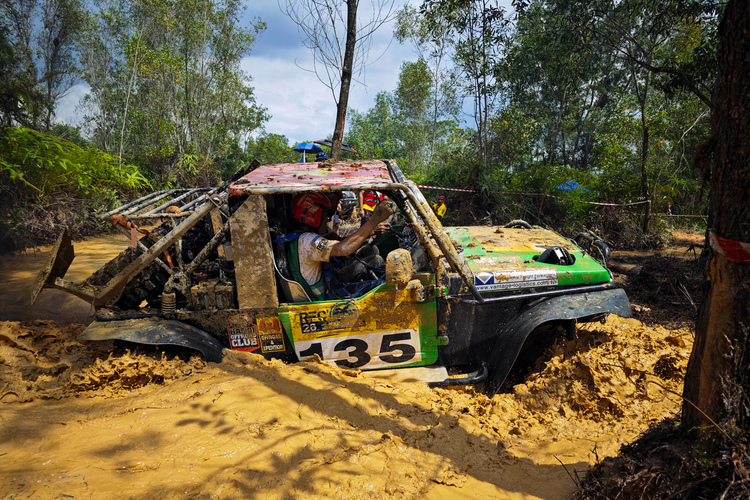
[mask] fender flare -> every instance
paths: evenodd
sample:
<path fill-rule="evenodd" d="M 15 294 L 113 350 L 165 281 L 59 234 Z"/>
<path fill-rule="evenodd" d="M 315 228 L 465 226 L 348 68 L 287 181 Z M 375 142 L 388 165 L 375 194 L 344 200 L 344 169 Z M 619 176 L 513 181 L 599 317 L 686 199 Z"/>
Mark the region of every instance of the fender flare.
<path fill-rule="evenodd" d="M 625 291 L 619 288 L 585 293 L 559 296 L 546 299 L 530 307 L 519 314 L 499 331 L 489 362 L 490 373 L 485 386 L 486 392 L 491 396 L 497 393 L 516 360 L 526 339 L 533 330 L 544 323 L 559 320 L 573 320 L 609 312 L 624 317 L 631 317 L 631 307 Z"/>
<path fill-rule="evenodd" d="M 220 363 L 223 358 L 223 346 L 215 339 L 204 331 L 176 320 L 168 320 L 156 318 L 148 318 L 144 319 L 131 319 L 107 321 L 93 321 L 77 339 L 82 340 L 107 340 L 118 339 L 140 344 L 159 345 L 173 345 L 187 347 L 201 352 L 204 356 L 206 361 Z"/>

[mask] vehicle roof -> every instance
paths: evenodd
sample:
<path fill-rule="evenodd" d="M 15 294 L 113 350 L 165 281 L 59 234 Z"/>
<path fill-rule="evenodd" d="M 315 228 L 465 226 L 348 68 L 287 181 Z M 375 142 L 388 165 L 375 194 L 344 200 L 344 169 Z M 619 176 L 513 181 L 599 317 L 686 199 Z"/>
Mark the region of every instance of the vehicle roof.
<path fill-rule="evenodd" d="M 329 191 L 336 191 L 367 188 L 388 190 L 395 184 L 384 161 L 377 160 L 367 161 L 343 161 L 334 163 L 324 162 L 291 163 L 261 166 L 249 173 L 230 185 L 229 189 L 230 195 L 257 194 L 279 192 L 294 192 L 318 190 Z"/>

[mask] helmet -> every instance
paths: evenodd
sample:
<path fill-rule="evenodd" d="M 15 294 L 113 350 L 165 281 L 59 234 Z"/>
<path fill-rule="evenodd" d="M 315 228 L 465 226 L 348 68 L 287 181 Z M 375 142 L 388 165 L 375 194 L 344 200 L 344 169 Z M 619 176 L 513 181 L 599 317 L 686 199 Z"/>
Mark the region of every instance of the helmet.
<path fill-rule="evenodd" d="M 325 152 L 321 151 L 316 154 L 316 161 L 324 161 L 328 159 L 328 155 Z"/>
<path fill-rule="evenodd" d="M 294 219 L 298 221 L 316 228 L 320 226 L 324 213 L 333 210 L 329 197 L 321 193 L 300 193 L 295 196 L 292 202 L 292 215 Z"/>

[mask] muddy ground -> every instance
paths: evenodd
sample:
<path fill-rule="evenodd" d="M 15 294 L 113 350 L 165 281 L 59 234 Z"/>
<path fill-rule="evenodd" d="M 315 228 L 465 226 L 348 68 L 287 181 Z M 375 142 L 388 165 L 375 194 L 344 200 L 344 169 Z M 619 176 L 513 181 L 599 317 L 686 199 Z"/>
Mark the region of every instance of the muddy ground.
<path fill-rule="evenodd" d="M 679 250 L 656 257 L 615 254 L 613 262 L 642 269 L 636 274 L 616 275 L 634 302 L 634 319 L 611 317 L 604 323 L 580 324 L 578 340 L 559 339 L 546 350 L 524 381 L 489 399 L 471 388 L 431 389 L 420 382 L 378 372 L 362 373 L 312 361 L 289 366 L 250 354 L 230 352 L 222 363 L 209 363 L 187 353 L 76 340 L 84 325 L 47 320 L 0 321 L 0 498 L 435 498 L 564 499 L 576 494 L 578 482 L 596 461 L 612 456 L 654 424 L 679 411 L 682 379 L 691 347 L 696 304 L 700 298 L 701 267 L 691 256 Z"/>

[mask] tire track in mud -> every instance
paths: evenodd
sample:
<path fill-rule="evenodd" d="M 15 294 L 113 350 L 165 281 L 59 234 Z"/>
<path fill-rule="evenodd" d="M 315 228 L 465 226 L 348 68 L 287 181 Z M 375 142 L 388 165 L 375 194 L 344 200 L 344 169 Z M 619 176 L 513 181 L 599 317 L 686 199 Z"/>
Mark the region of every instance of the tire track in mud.
<path fill-rule="evenodd" d="M 583 474 L 593 461 L 611 455 L 650 425 L 679 410 L 679 402 L 661 387 L 679 393 L 692 339 L 689 331 L 646 326 L 636 320 L 611 317 L 606 324 L 581 325 L 577 341 L 557 340 L 534 365 L 525 381 L 490 399 L 472 389 L 431 389 L 420 383 L 403 382 L 376 372 L 362 373 L 312 361 L 292 365 L 231 351 L 221 364 L 205 363 L 200 356 L 154 349 L 132 350 L 106 343 L 83 343 L 74 339 L 83 328 L 42 321 L 0 323 L 0 407 L 3 411 L 2 452 L 16 456 L 13 469 L 27 471 L 13 476 L 0 464 L 0 495 L 27 491 L 24 484 L 40 474 L 40 456 L 49 456 L 52 441 L 80 441 L 83 430 L 87 442 L 62 451 L 61 466 L 85 478 L 85 482 L 114 493 L 114 497 L 164 498 L 182 492 L 233 499 L 262 489 L 269 496 L 363 498 L 362 491 L 383 498 L 452 498 L 468 494 L 510 498 L 519 493 L 532 498 L 561 498 L 560 492 L 572 493 L 576 487 L 568 475 Z M 161 457 L 154 462 L 118 443 L 108 427 L 139 429 L 151 444 L 148 455 Z M 112 447 L 121 451 L 96 456 L 101 471 L 86 476 L 92 452 Z M 67 495 L 83 492 L 80 480 L 65 481 Z M 61 492 L 50 484 L 49 495 L 38 489 L 36 498 L 52 498 Z M 133 489 L 133 474 L 143 478 L 144 486 Z M 165 469 L 167 462 L 184 462 L 191 465 Z M 80 430 L 82 414 L 90 423 Z M 171 442 L 171 435 L 180 436 L 180 445 Z M 34 452 L 23 451 L 32 440 Z M 174 486 L 178 477 L 185 487 Z"/>

